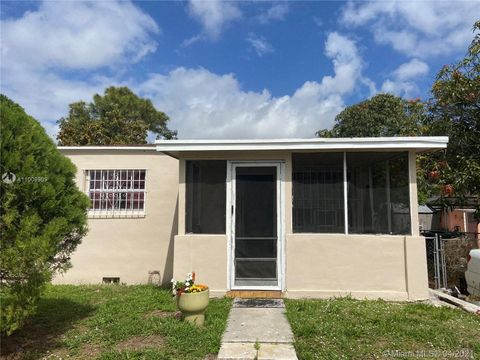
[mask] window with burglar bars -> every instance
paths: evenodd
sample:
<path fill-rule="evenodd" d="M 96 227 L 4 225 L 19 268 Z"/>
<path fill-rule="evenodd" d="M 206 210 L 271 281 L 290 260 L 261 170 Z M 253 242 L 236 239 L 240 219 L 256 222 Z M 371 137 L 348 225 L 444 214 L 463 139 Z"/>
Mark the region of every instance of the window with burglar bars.
<path fill-rule="evenodd" d="M 120 170 L 87 170 L 86 173 L 88 188 L 88 192 L 91 202 L 90 213 L 133 215 L 143 213 L 145 206 L 145 202 L 146 184 L 145 180 L 146 170 L 128 169 Z"/>

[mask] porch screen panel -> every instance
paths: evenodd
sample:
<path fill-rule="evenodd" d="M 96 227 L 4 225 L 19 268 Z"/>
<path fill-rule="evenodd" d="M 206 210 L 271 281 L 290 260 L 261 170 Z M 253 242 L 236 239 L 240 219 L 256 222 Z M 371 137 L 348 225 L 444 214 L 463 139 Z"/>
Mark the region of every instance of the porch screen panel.
<path fill-rule="evenodd" d="M 192 160 L 186 162 L 186 205 L 185 210 L 186 222 L 186 233 L 207 234 L 225 234 L 226 230 L 226 161 L 216 160 Z"/>
<path fill-rule="evenodd" d="M 348 213 L 349 233 L 364 234 L 411 234 L 408 156 L 408 152 L 360 152 L 358 153 L 347 153 L 348 203 Z"/>
<path fill-rule="evenodd" d="M 293 231 L 297 233 L 344 233 L 345 228 L 344 219 L 344 196 L 343 173 L 343 153 L 292 153 L 293 167 Z"/>

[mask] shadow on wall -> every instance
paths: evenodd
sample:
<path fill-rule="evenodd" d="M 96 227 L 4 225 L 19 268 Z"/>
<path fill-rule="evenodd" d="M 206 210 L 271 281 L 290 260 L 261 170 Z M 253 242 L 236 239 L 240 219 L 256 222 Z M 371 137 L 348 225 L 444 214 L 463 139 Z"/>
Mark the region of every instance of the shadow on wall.
<path fill-rule="evenodd" d="M 177 197 L 172 225 L 166 259 L 165 263 L 165 267 L 163 271 L 162 286 L 167 287 L 171 286 L 170 282 L 173 277 L 174 247 L 174 239 L 178 232 L 178 194 Z"/>

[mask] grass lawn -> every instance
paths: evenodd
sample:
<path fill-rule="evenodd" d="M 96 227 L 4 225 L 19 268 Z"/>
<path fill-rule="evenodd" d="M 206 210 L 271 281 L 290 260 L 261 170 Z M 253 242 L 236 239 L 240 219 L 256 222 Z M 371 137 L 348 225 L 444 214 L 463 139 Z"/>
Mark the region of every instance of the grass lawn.
<path fill-rule="evenodd" d="M 37 313 L 27 322 L 23 328 L 7 338 L 2 338 L 1 346 L 2 358 L 13 359 L 38 359 L 47 357 L 49 359 L 90 359 L 94 358 L 105 359 L 202 359 L 209 354 L 215 354 L 219 351 L 221 337 L 224 330 L 231 303 L 230 299 L 212 299 L 206 314 L 206 323 L 203 329 L 178 320 L 174 317 L 175 303 L 169 291 L 150 286 L 137 286 L 105 285 L 103 286 L 49 286 L 38 305 Z"/>
<path fill-rule="evenodd" d="M 396 303 L 381 301 L 362 301 L 345 298 L 330 300 L 286 300 L 287 313 L 295 338 L 295 348 L 300 359 L 353 359 L 398 358 L 407 359 L 420 358 L 455 359 L 480 358 L 480 317 L 456 309 L 446 308 L 437 308 L 423 303 Z M 460 356 L 465 349 L 472 357 Z M 453 354 L 439 352 L 443 350 L 449 351 Z"/>

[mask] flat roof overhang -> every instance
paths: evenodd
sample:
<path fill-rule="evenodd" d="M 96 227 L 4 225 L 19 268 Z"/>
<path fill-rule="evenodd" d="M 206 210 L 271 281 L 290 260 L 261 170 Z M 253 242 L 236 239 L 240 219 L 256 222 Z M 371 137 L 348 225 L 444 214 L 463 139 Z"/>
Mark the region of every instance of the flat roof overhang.
<path fill-rule="evenodd" d="M 332 151 L 348 151 L 352 150 L 371 151 L 410 151 L 421 152 L 445 149 L 448 143 L 448 137 L 444 136 L 427 136 L 423 137 L 390 137 L 346 138 L 322 138 L 300 139 L 262 139 L 230 140 L 226 139 L 218 140 L 156 140 L 156 150 L 178 158 L 182 152 L 239 151 L 317 151 L 325 150 Z"/>
<path fill-rule="evenodd" d="M 156 146 L 153 144 L 143 144 L 141 145 L 90 145 L 68 146 L 58 146 L 57 148 L 61 151 L 66 151 L 64 152 L 73 151 L 131 151 L 156 151 Z"/>

